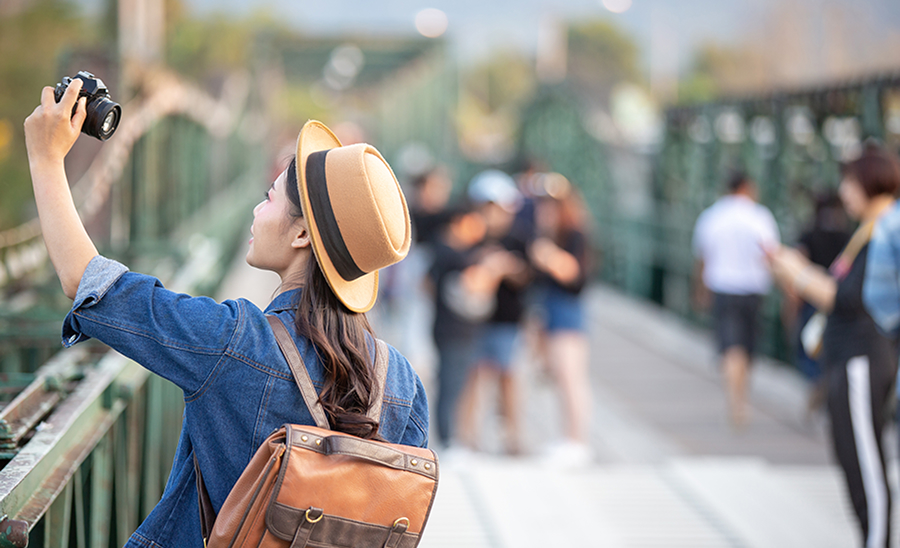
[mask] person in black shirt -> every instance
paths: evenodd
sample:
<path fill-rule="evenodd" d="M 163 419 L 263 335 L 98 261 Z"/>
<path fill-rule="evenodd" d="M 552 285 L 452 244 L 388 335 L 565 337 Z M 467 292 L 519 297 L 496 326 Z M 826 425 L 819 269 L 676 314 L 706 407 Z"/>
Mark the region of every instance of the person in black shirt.
<path fill-rule="evenodd" d="M 862 292 L 869 240 L 876 220 L 894 205 L 894 195 L 900 187 L 900 168 L 895 159 L 878 147 L 866 149 L 861 158 L 844 167 L 839 192 L 848 214 L 862 222 L 843 251 L 827 271 L 813 264 L 798 251 L 786 248 L 768 250 L 773 273 L 785 287 L 829 315 L 821 343 L 821 358 L 827 381 L 827 407 L 831 421 L 833 447 L 844 474 L 850 497 L 859 522 L 865 547 L 888 547 L 890 536 L 891 495 L 886 476 L 882 434 L 889 419 L 897 367 L 896 342 L 880 332 L 863 305 Z"/>
<path fill-rule="evenodd" d="M 809 258 L 811 262 L 824 268 L 828 268 L 848 243 L 851 233 L 847 216 L 839 197 L 836 192 L 831 191 L 816 196 L 816 208 L 814 222 L 812 228 L 798 239 L 797 249 Z M 824 402 L 825 388 L 821 367 L 818 360 L 808 355 L 801 342 L 802 329 L 813 316 L 816 310 L 813 305 L 801 299 L 788 297 L 784 302 L 790 311 L 786 317 L 794 319 L 798 366 L 811 385 L 807 408 L 809 414 L 819 409 Z"/>
<path fill-rule="evenodd" d="M 501 279 L 494 295 L 494 311 L 481 327 L 476 346 L 476 359 L 462 396 L 460 432 L 463 443 L 470 448 L 478 448 L 482 414 L 480 406 L 482 390 L 496 384 L 499 388 L 499 406 L 505 428 L 505 449 L 508 454 L 520 454 L 520 406 L 518 385 L 512 363 L 519 335 L 519 327 L 524 311 L 524 292 L 530 277 L 525 258 L 527 243 L 511 230 L 521 201 L 521 196 L 512 178 L 500 170 L 488 170 L 474 177 L 468 190 L 469 198 L 477 204 L 486 222 L 487 231 L 484 247 L 485 252 L 503 254 L 509 261 L 510 271 Z"/>
<path fill-rule="evenodd" d="M 433 289 L 435 310 L 433 335 L 438 354 L 438 389 L 436 401 L 437 428 L 439 441 L 446 448 L 455 444 L 458 401 L 475 356 L 474 351 L 479 327 L 493 312 L 495 305 L 494 295 L 501 279 L 514 267 L 514 263 L 506 253 L 486 250 L 481 246 L 485 233 L 485 224 L 482 215 L 471 204 L 462 203 L 448 209 L 448 222 L 434 246 L 434 261 L 428 275 Z"/>

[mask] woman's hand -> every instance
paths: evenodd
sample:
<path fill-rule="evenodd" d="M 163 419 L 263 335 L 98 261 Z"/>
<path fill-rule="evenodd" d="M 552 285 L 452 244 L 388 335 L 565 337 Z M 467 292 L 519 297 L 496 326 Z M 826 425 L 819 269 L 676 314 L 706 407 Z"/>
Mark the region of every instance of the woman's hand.
<path fill-rule="evenodd" d="M 78 138 L 86 116 L 86 98 L 77 98 L 84 82 L 76 77 L 68 86 L 60 102 L 55 102 L 53 87 L 44 87 L 41 96 L 41 103 L 24 122 L 25 138 L 29 161 L 33 170 L 41 166 L 61 163 Z M 77 108 L 73 117 L 72 112 L 77 102 Z"/>
<path fill-rule="evenodd" d="M 556 245 L 550 238 L 542 237 L 535 240 L 529 248 L 529 257 L 536 268 L 548 274 L 558 282 L 564 285 L 572 284 L 582 275 L 581 267 L 575 256 Z"/>
<path fill-rule="evenodd" d="M 542 237 L 535 240 L 529 248 L 529 255 L 535 267 L 545 272 L 549 271 L 558 248 L 549 238 Z"/>
<path fill-rule="evenodd" d="M 497 279 L 503 279 L 516 274 L 525 268 L 525 263 L 509 251 L 502 249 L 497 249 L 490 252 L 481 260 L 481 264 Z"/>

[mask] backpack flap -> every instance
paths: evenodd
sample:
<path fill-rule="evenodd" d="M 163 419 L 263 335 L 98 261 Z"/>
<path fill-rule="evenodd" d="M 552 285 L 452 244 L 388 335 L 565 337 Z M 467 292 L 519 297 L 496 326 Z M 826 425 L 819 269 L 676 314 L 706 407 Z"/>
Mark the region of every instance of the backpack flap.
<path fill-rule="evenodd" d="M 270 533 L 281 539 L 293 542 L 298 534 L 307 535 L 310 543 L 327 546 L 328 539 L 352 539 L 355 547 L 368 538 L 379 548 L 386 545 L 386 538 L 394 546 L 416 546 L 431 509 L 438 484 L 438 468 L 436 456 L 432 450 L 367 440 L 310 426 L 286 425 L 288 449 L 266 514 L 266 523 Z"/>

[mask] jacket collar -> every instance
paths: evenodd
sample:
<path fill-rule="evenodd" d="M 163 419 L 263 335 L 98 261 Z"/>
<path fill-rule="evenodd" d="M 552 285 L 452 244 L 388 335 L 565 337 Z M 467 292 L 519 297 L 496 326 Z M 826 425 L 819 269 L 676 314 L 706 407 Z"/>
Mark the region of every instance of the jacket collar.
<path fill-rule="evenodd" d="M 277 295 L 268 305 L 265 310 L 266 314 L 296 309 L 296 304 L 299 297 L 300 288 L 285 291 Z"/>

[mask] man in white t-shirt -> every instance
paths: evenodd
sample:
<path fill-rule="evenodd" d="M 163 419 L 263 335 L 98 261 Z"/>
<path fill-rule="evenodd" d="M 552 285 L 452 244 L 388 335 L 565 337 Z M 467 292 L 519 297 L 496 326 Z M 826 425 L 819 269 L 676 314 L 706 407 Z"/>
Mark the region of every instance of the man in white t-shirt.
<path fill-rule="evenodd" d="M 737 172 L 729 179 L 729 194 L 720 198 L 700 215 L 695 226 L 693 241 L 694 254 L 697 260 L 697 273 L 695 281 L 695 303 L 705 308 L 711 292 L 716 337 L 721 358 L 722 369 L 727 384 L 731 421 L 736 426 L 743 426 L 747 420 L 747 396 L 749 369 L 756 341 L 759 310 L 762 298 L 770 289 L 771 281 L 764 250 L 780 242 L 777 225 L 771 211 L 757 202 L 756 184 L 743 173 Z"/>

